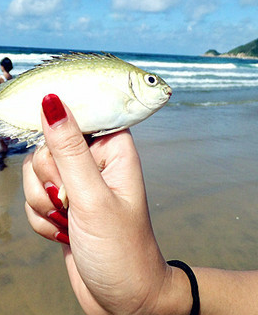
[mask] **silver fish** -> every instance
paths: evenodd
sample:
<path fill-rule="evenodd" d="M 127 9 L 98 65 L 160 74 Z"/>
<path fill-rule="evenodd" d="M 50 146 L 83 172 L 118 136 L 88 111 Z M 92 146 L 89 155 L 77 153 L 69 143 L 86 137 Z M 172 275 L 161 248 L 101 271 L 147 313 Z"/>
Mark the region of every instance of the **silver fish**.
<path fill-rule="evenodd" d="M 108 53 L 98 54 L 87 54 L 78 52 L 55 57 L 20 75 L 5 86 L 0 92 L 0 136 L 5 136 L 16 138 L 20 141 L 27 141 L 28 146 L 35 144 L 43 138 L 40 116 L 42 99 L 48 94 L 56 94 L 68 105 L 76 119 L 83 133 L 98 136 L 125 129 L 144 120 L 166 104 L 172 94 L 172 89 L 158 76 L 142 70 Z"/>

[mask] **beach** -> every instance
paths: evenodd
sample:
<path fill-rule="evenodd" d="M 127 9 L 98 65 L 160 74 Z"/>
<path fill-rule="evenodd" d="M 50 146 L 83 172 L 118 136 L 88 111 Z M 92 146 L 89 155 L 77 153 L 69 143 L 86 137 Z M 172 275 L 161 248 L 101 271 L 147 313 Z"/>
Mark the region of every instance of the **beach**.
<path fill-rule="evenodd" d="M 210 111 L 204 108 L 197 108 L 194 114 L 189 112 L 189 116 L 184 118 L 179 127 L 180 108 L 175 106 L 165 108 L 147 121 L 131 129 L 141 158 L 153 227 L 157 240 L 166 259 L 181 259 L 195 266 L 200 266 L 250 270 L 257 268 L 258 180 L 258 143 L 257 108 L 250 105 L 246 108 L 244 104 L 237 109 L 232 107 L 215 109 Z M 1 293 L 0 308 L 1 314 L 39 314 L 83 314 L 71 290 L 59 245 L 43 239 L 34 233 L 27 222 L 23 207 L 24 201 L 22 187 L 21 164 L 26 154 L 9 156 L 6 160 L 7 167 L 0 173 L 1 199 L 0 278 Z M 203 130 L 191 127 L 197 117 L 214 122 L 203 126 Z M 167 130 L 158 123 L 161 118 L 164 124 L 171 124 L 172 128 Z M 163 121 L 165 113 L 168 121 Z M 213 117 L 216 109 L 217 116 Z"/>
<path fill-rule="evenodd" d="M 131 128 L 132 134 L 141 159 L 153 228 L 162 252 L 166 259 L 180 259 L 193 266 L 214 267 L 237 270 L 248 270 L 257 269 L 258 180 L 258 66 L 254 61 L 228 61 L 205 59 L 185 57 L 185 63 L 178 57 L 172 60 L 155 56 L 127 55 L 129 59 L 147 68 L 153 68 L 170 82 L 174 92 L 170 103 L 147 120 Z M 53 315 L 65 314 L 74 315 L 84 314 L 75 298 L 70 285 L 63 260 L 61 246 L 44 239 L 33 232 L 26 219 L 22 186 L 22 162 L 27 153 L 24 149 L 21 153 L 11 150 L 4 161 L 7 166 L 0 173 L 0 285 L 1 289 L 0 314 Z M 17 68 L 26 68 L 41 57 L 17 54 Z"/>

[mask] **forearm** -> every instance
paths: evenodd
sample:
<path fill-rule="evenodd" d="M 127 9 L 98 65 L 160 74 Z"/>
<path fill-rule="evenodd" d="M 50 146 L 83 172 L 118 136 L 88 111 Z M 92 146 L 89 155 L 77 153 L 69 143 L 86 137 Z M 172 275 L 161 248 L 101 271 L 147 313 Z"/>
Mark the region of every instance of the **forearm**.
<path fill-rule="evenodd" d="M 200 301 L 200 315 L 258 315 L 258 304 L 257 300 L 258 290 L 258 271 L 230 271 L 208 268 L 192 268 L 198 282 Z M 184 315 L 189 315 L 193 301 L 191 293 L 190 283 L 188 278 L 185 273 L 181 269 L 174 267 L 169 267 L 170 271 L 169 281 L 166 284 L 171 287 L 163 291 L 163 297 L 159 299 L 160 305 L 153 314 Z"/>
<path fill-rule="evenodd" d="M 258 304 L 257 300 L 258 290 L 258 271 L 247 271 L 243 272 L 239 271 L 229 271 L 216 269 L 202 268 L 194 268 L 193 270 L 198 281 L 201 305 L 201 310 L 200 315 L 258 315 Z"/>

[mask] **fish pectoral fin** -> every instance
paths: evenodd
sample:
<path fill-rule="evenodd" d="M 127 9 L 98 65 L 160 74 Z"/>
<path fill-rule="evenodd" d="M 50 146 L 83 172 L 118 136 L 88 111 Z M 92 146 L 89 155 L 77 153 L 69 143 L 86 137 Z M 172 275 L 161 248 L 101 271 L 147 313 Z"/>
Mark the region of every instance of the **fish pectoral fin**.
<path fill-rule="evenodd" d="M 97 137 L 113 133 L 123 130 L 129 127 L 125 126 L 120 126 L 122 127 L 114 128 L 115 129 L 102 130 L 98 132 L 92 134 L 92 137 Z"/>

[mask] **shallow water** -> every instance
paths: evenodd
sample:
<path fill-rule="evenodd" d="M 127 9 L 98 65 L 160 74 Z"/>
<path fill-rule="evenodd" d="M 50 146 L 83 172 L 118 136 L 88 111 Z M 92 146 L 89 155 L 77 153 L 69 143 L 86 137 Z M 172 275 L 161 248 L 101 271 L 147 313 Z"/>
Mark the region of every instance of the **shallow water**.
<path fill-rule="evenodd" d="M 137 132 L 136 143 L 141 156 L 145 176 L 151 214 L 156 236 L 164 254 L 167 259 L 177 258 L 185 260 L 193 265 L 208 266 L 235 269 L 253 269 L 258 268 L 258 252 L 257 241 L 258 211 L 257 207 L 258 199 L 258 109 L 256 105 L 246 104 L 237 106 L 199 107 L 167 107 L 163 109 L 164 113 L 157 113 L 157 117 L 145 122 L 145 126 L 141 125 L 134 127 Z M 162 119 L 162 128 L 157 122 Z M 145 132 L 139 132 L 144 128 Z"/>
<path fill-rule="evenodd" d="M 237 269 L 258 269 L 257 229 L 258 223 L 258 108 L 252 102 L 243 104 L 219 106 L 182 106 L 173 105 L 166 107 L 146 121 L 131 129 L 142 161 L 152 221 L 157 240 L 166 259 L 181 259 L 192 265 Z M 70 286 L 59 245 L 43 239 L 34 233 L 27 222 L 24 210 L 24 198 L 22 190 L 21 163 L 26 154 L 8 156 L 5 161 L 7 166 L 0 174 L 0 285 L 1 289 L 0 314 L 7 315 L 21 314 L 32 315 L 83 314 Z"/>

